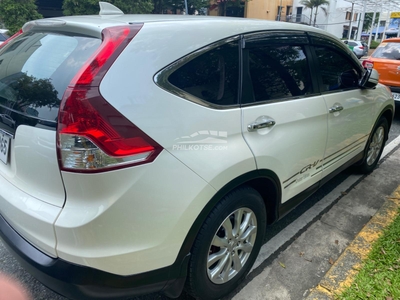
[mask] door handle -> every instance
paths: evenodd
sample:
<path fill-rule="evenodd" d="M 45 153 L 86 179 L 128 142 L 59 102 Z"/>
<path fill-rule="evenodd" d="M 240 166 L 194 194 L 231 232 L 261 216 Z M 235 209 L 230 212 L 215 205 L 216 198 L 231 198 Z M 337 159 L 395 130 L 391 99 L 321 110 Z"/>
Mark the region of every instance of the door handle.
<path fill-rule="evenodd" d="M 277 123 L 273 120 L 269 119 L 264 119 L 263 121 L 259 122 L 255 122 L 248 124 L 247 128 L 249 132 L 252 132 L 257 130 L 260 129 L 274 126 Z"/>
<path fill-rule="evenodd" d="M 337 112 L 343 110 L 343 107 L 340 105 L 335 105 L 329 108 L 329 113 L 332 113 Z"/>

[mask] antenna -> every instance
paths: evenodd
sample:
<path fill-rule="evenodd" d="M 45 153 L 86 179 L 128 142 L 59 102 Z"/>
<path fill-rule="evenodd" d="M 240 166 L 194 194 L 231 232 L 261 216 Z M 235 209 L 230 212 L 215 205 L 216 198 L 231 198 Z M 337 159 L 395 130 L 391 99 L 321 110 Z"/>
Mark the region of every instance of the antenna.
<path fill-rule="evenodd" d="M 107 15 L 123 15 L 124 13 L 117 7 L 107 2 L 99 2 L 100 10 L 99 14 L 100 16 Z"/>

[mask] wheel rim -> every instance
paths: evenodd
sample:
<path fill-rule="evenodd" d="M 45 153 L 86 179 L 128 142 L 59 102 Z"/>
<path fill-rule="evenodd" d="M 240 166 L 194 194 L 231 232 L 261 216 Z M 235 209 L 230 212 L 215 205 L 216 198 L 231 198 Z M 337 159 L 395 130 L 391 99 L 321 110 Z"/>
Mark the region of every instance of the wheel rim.
<path fill-rule="evenodd" d="M 231 213 L 221 224 L 214 236 L 209 248 L 207 263 L 207 271 L 209 279 L 216 284 L 222 284 L 227 282 L 239 273 L 247 261 L 253 249 L 257 234 L 257 220 L 253 211 L 248 208 L 240 208 Z"/>
<path fill-rule="evenodd" d="M 367 164 L 370 166 L 374 164 L 380 153 L 383 145 L 384 137 L 384 129 L 382 126 L 378 127 L 373 136 L 368 150 L 367 157 Z"/>

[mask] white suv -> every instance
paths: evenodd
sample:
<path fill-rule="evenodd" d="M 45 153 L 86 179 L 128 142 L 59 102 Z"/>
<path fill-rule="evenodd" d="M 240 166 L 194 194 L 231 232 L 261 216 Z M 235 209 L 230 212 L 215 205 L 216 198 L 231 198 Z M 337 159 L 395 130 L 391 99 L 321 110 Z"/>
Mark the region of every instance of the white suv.
<path fill-rule="evenodd" d="M 24 267 L 50 288 L 72 299 L 122 299 L 159 290 L 171 297 L 177 297 L 185 286 L 189 293 L 200 299 L 218 299 L 234 289 L 250 269 L 262 244 L 267 225 L 275 222 L 344 168 L 356 163 L 365 172 L 370 172 L 376 165 L 383 149 L 394 114 L 394 103 L 388 88 L 379 84 L 376 70 L 365 70 L 341 41 L 319 29 L 287 23 L 245 19 L 163 15 L 126 15 L 111 5 L 102 2 L 100 15 L 67 17 L 31 21 L 0 49 L 0 114 L 13 121 L 0 123 L 1 150 L 0 157 L 0 235 Z"/>

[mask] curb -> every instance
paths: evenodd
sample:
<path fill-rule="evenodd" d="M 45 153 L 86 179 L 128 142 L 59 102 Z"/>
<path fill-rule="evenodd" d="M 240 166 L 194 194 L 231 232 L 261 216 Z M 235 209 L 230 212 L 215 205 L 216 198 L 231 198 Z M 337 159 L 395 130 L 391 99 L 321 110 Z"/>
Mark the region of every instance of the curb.
<path fill-rule="evenodd" d="M 312 289 L 306 300 L 328 300 L 335 299 L 335 296 L 351 285 L 356 275 L 361 268 L 363 262 L 368 256 L 370 252 L 372 244 L 381 236 L 384 229 L 391 224 L 397 215 L 400 207 L 400 184 L 395 191 L 388 197 L 382 206 L 371 219 L 363 228 L 335 262 L 316 287 Z"/>

